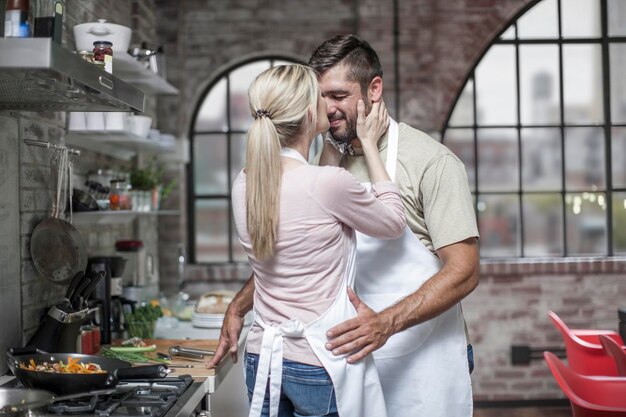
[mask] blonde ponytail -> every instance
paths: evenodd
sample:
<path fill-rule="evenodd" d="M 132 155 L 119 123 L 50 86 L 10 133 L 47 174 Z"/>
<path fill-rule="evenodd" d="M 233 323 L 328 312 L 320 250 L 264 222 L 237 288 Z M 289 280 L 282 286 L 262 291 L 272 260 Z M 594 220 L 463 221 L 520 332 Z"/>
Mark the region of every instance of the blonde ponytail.
<path fill-rule="evenodd" d="M 315 127 L 317 104 L 319 89 L 315 72 L 311 68 L 301 65 L 286 65 L 272 68 L 265 71 L 256 78 L 249 90 L 250 109 L 255 119 L 248 131 L 248 141 L 246 155 L 246 209 L 247 229 L 251 239 L 254 256 L 260 260 L 270 258 L 274 253 L 274 245 L 278 231 L 281 172 L 280 150 L 282 146 L 288 146 L 300 132 L 308 132 Z"/>

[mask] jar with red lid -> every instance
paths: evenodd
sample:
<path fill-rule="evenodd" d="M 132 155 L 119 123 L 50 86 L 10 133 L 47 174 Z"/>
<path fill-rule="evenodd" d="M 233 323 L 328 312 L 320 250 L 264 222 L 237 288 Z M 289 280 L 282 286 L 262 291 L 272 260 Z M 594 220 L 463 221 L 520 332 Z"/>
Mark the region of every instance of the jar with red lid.
<path fill-rule="evenodd" d="M 112 74 L 113 51 L 112 48 L 113 44 L 109 41 L 100 40 L 93 43 L 93 62 L 98 65 L 102 66 L 105 71 Z"/>

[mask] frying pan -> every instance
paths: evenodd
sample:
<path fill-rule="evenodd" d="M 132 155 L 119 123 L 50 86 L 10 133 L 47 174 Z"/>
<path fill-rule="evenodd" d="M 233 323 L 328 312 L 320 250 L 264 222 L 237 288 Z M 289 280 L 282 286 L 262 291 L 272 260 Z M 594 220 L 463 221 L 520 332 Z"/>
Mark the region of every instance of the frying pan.
<path fill-rule="evenodd" d="M 169 371 L 166 365 L 153 365 L 132 367 L 130 363 L 117 359 L 93 355 L 58 353 L 49 353 L 29 348 L 14 348 L 7 351 L 7 363 L 13 373 L 25 387 L 50 391 L 56 394 L 63 395 L 112 388 L 116 386 L 120 380 L 127 380 L 149 378 L 164 378 Z M 73 374 L 26 370 L 19 367 L 20 363 L 28 364 L 31 359 L 38 365 L 45 362 L 52 363 L 62 361 L 66 364 L 70 356 L 82 363 L 90 363 L 98 364 L 107 373 L 95 374 Z"/>
<path fill-rule="evenodd" d="M 36 269 L 42 275 L 54 283 L 59 284 L 67 284 L 79 271 L 84 271 L 87 265 L 87 252 L 81 236 L 77 229 L 70 223 L 60 218 L 59 214 L 61 203 L 67 200 L 61 198 L 67 178 L 68 155 L 66 149 L 57 149 L 51 161 L 52 180 L 55 193 L 50 216 L 37 224 L 31 235 L 30 248 L 31 256 Z"/>

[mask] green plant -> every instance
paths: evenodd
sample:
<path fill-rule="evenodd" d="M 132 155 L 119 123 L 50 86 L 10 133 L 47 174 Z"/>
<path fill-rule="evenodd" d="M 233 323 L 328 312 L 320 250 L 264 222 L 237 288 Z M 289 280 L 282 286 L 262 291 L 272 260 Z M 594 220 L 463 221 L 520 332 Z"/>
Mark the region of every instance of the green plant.
<path fill-rule="evenodd" d="M 171 192 L 176 184 L 175 178 L 164 184 L 164 167 L 154 161 L 153 161 L 144 168 L 135 167 L 131 170 L 130 177 L 130 181 L 131 187 L 135 190 L 148 191 L 162 185 L 161 196 L 162 199 L 166 198 Z"/>
<path fill-rule="evenodd" d="M 152 338 L 153 336 L 157 319 L 163 315 L 161 308 L 158 304 L 149 303 L 136 308 L 133 312 L 127 313 L 125 315 L 126 324 L 129 337 Z"/>

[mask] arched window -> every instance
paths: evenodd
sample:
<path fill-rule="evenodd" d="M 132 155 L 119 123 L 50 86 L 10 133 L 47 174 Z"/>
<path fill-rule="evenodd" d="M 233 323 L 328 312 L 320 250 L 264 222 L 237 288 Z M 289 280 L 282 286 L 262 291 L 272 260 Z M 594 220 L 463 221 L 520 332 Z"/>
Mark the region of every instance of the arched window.
<path fill-rule="evenodd" d="M 481 238 L 481 257 L 603 256 L 626 253 L 626 71 L 626 0 L 542 0 L 533 4 L 496 39 L 471 73 L 451 113 L 443 133 L 443 142 L 465 162 L 475 200 Z"/>
<path fill-rule="evenodd" d="M 231 184 L 245 163 L 245 142 L 247 130 L 252 121 L 248 105 L 247 91 L 254 78 L 263 71 L 274 66 L 292 63 L 288 58 L 267 57 L 246 62 L 226 71 L 215 79 L 209 86 L 194 115 L 190 134 L 191 146 L 191 161 L 188 172 L 188 231 L 191 262 L 204 263 L 246 262 L 247 258 L 238 241 L 232 218 L 231 195 Z"/>

